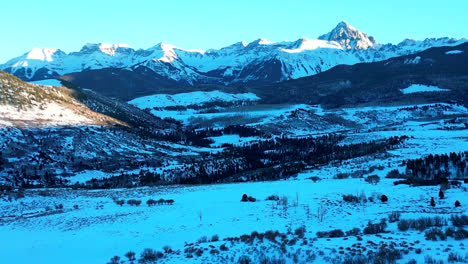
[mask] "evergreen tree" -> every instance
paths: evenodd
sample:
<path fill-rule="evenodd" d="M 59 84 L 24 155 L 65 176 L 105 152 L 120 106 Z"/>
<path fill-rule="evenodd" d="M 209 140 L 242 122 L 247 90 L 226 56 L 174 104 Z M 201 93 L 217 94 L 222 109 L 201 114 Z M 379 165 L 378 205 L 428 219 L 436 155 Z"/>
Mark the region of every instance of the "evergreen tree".
<path fill-rule="evenodd" d="M 444 193 L 441 188 L 439 191 L 439 195 L 438 193 L 440 199 L 444 199 Z"/>

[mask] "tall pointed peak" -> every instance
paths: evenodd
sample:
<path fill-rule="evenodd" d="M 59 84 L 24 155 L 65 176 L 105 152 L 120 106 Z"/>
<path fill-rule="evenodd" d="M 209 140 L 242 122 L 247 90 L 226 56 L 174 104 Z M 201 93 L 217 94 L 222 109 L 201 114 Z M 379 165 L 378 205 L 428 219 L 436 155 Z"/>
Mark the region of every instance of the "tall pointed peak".
<path fill-rule="evenodd" d="M 345 21 L 342 21 L 337 24 L 337 26 L 328 33 L 321 36 L 317 39 L 331 41 L 335 41 L 339 43 L 343 48 L 347 50 L 362 49 L 366 49 L 370 47 L 374 47 L 377 44 L 375 40 L 372 36 L 369 36 L 365 33 L 360 31 Z"/>

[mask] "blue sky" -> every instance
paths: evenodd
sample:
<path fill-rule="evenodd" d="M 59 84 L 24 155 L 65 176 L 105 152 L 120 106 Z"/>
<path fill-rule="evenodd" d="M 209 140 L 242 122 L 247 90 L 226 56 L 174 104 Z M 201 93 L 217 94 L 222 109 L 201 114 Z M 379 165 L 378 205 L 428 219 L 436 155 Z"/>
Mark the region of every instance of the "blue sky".
<path fill-rule="evenodd" d="M 320 0 L 233 0 L 168 0 L 164 1 L 150 0 L 115 1 L 97 0 L 64 1 L 60 0 L 10 0 L 2 2 L 0 9 L 0 20 L 2 24 L 2 41 L 0 41 L 0 63 L 29 51 L 34 47 L 47 47 L 60 48 L 66 52 L 77 51 L 88 42 L 124 43 L 136 48 L 148 48 L 160 42 L 170 43 L 183 48 L 203 49 L 218 48 L 240 41 L 250 42 L 260 37 L 273 41 L 294 40 L 302 37 L 313 38 L 328 32 L 342 20 L 371 35 L 380 43 L 397 43 L 407 37 L 419 39 L 448 36 L 457 38 L 468 37 L 466 14 L 468 7 L 468 0 L 441 1 L 425 0 L 396 0 L 388 1 L 366 0 Z"/>

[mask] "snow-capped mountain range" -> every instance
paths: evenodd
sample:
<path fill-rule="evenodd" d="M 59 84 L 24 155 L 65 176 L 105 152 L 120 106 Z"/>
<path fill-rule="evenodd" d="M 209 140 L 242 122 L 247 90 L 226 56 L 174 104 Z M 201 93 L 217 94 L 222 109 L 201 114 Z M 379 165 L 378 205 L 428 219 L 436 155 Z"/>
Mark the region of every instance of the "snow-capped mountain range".
<path fill-rule="evenodd" d="M 317 39 L 309 39 L 303 38 L 296 41 L 271 42 L 262 38 L 250 43 L 239 42 L 227 47 L 216 50 L 212 49 L 205 51 L 182 49 L 162 42 L 148 49 L 140 49 L 136 50 L 125 44 L 87 44 L 78 52 L 66 53 L 58 49 L 48 48 L 36 48 L 1 65 L 0 69 L 13 74 L 27 81 L 48 79 L 71 73 L 108 68 L 118 68 L 132 71 L 141 67 L 149 68 L 158 75 L 168 79 L 191 85 L 207 83 L 229 84 L 240 82 L 275 82 L 309 76 L 329 69 L 340 64 L 345 64 L 349 65 L 362 62 L 372 62 L 384 60 L 392 57 L 411 54 L 433 47 L 444 46 L 454 46 L 467 41 L 467 39 L 439 38 L 429 38 L 422 41 L 407 39 L 396 45 L 390 44 L 381 45 L 377 43 L 373 37 L 362 32 L 345 22 L 340 22 L 332 31 L 321 36 Z"/>

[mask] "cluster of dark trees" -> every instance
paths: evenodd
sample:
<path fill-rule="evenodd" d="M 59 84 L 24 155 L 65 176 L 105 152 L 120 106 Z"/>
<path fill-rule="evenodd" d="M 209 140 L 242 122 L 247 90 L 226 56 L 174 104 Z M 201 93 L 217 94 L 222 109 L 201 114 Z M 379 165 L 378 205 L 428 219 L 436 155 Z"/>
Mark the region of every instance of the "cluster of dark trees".
<path fill-rule="evenodd" d="M 281 179 L 291 177 L 307 168 L 320 166 L 333 162 L 340 162 L 356 157 L 375 154 L 393 148 L 407 138 L 406 136 L 389 138 L 385 140 L 346 145 L 338 144 L 345 137 L 336 133 L 319 137 L 294 138 L 282 137 L 262 141 L 249 145 L 232 147 L 221 153 L 208 155 L 193 163 L 159 173 L 141 170 L 139 174 L 125 174 L 105 179 L 89 181 L 87 185 L 88 188 L 108 188 L 142 186 L 165 184 L 203 184 L 227 182 L 254 181 L 264 181 Z"/>
<path fill-rule="evenodd" d="M 442 154 L 429 155 L 423 158 L 406 161 L 406 176 L 414 182 L 421 181 L 433 182 L 436 184 L 444 182 L 450 179 L 464 179 L 468 178 L 467 160 L 468 152 L 456 153 Z"/>
<path fill-rule="evenodd" d="M 173 142 L 183 142 L 187 144 L 204 147 L 208 147 L 215 142 L 208 137 L 215 137 L 225 135 L 229 135 L 236 134 L 242 137 L 258 136 L 261 137 L 265 134 L 259 130 L 255 128 L 242 125 L 230 125 L 223 128 L 215 128 L 195 129 L 187 130 L 182 132 L 176 131 L 159 136 L 166 140 Z"/>

